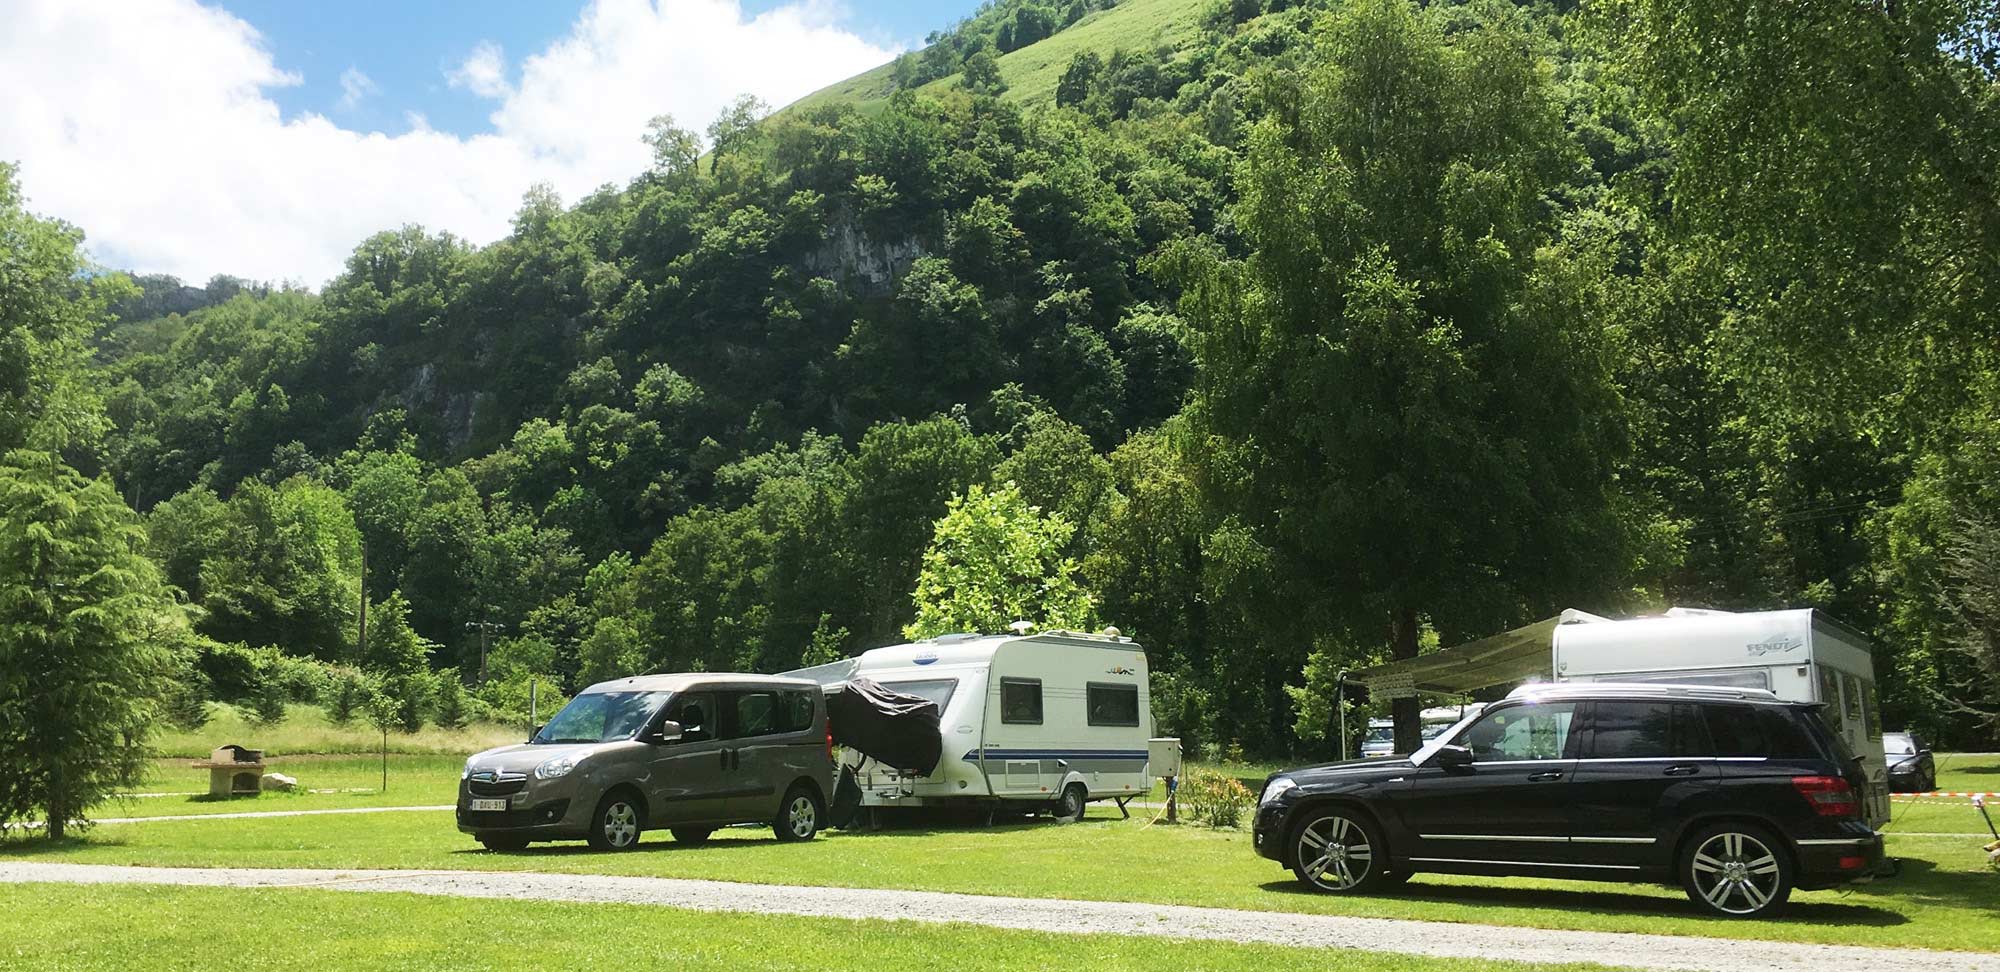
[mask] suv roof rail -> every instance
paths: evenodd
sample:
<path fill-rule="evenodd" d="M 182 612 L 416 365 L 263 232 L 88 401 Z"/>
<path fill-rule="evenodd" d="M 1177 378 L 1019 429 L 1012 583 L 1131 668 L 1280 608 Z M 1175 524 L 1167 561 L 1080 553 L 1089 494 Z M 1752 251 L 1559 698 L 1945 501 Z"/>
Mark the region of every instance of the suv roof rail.
<path fill-rule="evenodd" d="M 1780 701 L 1773 691 L 1762 689 L 1690 684 L 1600 682 L 1578 683 L 1536 683 L 1520 686 L 1509 693 L 1508 698 L 1587 698 L 1601 696 L 1628 697 L 1650 697 L 1769 702 Z"/>

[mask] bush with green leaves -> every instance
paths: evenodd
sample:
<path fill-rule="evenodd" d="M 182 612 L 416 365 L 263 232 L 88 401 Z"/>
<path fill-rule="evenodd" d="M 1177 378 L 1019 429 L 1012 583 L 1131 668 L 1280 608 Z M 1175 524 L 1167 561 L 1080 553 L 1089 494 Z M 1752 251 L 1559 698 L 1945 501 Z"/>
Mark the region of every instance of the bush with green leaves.
<path fill-rule="evenodd" d="M 1212 770 L 1197 770 L 1181 778 L 1178 790 L 1178 801 L 1186 819 L 1215 828 L 1236 828 L 1254 800 L 1254 795 L 1236 779 Z"/>
<path fill-rule="evenodd" d="M 422 730 L 437 708 L 440 680 L 438 674 L 424 670 L 386 673 L 380 679 L 380 694 L 394 706 L 395 718 L 393 728 L 406 733 L 415 733 Z"/>
<path fill-rule="evenodd" d="M 366 718 L 367 701 L 376 693 L 376 688 L 370 678 L 360 670 L 339 665 L 330 671 L 330 684 L 324 702 L 329 717 L 335 724 L 346 725 L 357 717 Z"/>
<path fill-rule="evenodd" d="M 437 688 L 435 696 L 435 722 L 440 728 L 457 729 L 464 727 L 471 719 L 469 699 L 456 669 L 447 669 L 437 673 Z"/>

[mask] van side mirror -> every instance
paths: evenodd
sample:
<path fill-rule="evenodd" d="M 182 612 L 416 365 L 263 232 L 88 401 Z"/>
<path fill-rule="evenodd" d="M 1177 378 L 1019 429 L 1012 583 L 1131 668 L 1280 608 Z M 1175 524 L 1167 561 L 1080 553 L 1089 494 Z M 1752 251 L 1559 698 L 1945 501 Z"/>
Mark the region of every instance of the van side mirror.
<path fill-rule="evenodd" d="M 661 723 L 657 728 L 646 731 L 639 736 L 639 741 L 651 744 L 665 744 L 679 741 L 684 735 L 683 727 L 677 722 L 668 720 Z"/>
<path fill-rule="evenodd" d="M 533 743 L 545 726 L 546 725 L 534 725 L 531 729 L 528 739 L 528 743 Z"/>
<path fill-rule="evenodd" d="M 1473 753 L 1467 747 L 1456 745 L 1445 745 L 1436 750 L 1434 758 L 1438 765 L 1445 767 L 1459 767 L 1471 765 L 1473 761 Z"/>

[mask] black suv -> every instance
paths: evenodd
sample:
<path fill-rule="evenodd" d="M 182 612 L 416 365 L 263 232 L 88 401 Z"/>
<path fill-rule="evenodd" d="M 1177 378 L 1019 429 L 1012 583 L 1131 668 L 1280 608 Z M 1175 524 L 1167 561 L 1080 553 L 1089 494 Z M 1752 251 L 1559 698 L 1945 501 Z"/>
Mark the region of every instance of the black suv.
<path fill-rule="evenodd" d="M 1364 893 L 1397 885 L 1416 872 L 1537 876 L 1681 884 L 1695 904 L 1721 916 L 1768 916 L 1781 907 L 1793 889 L 1820 889 L 1868 880 L 1883 864 L 1882 838 L 1862 819 L 1865 775 L 1839 736 L 1820 721 L 1817 705 L 1785 703 L 1766 691 L 1602 683 L 1525 686 L 1404 758 L 1355 761 L 1273 774 L 1264 786 L 1255 820 L 1255 849 L 1291 869 L 1307 886 L 1323 892 Z"/>

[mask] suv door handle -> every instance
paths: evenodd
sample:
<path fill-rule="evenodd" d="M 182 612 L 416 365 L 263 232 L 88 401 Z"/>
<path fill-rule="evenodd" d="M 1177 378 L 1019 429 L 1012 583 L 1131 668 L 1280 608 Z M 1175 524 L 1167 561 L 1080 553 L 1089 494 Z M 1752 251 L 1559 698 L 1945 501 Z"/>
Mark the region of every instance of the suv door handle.
<path fill-rule="evenodd" d="M 1525 778 L 1529 781 L 1536 782 L 1554 781 L 1559 780 L 1564 776 L 1563 771 L 1548 771 L 1531 774 Z"/>
<path fill-rule="evenodd" d="M 1697 775 L 1699 772 L 1699 767 L 1695 765 L 1676 765 L 1665 769 L 1663 776 L 1680 777 Z"/>

